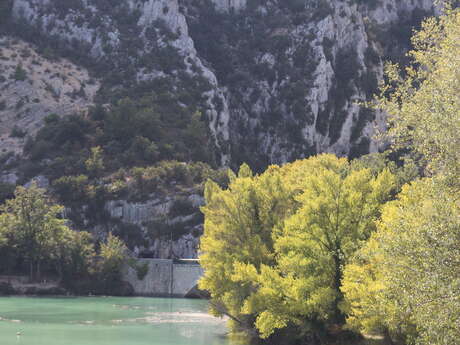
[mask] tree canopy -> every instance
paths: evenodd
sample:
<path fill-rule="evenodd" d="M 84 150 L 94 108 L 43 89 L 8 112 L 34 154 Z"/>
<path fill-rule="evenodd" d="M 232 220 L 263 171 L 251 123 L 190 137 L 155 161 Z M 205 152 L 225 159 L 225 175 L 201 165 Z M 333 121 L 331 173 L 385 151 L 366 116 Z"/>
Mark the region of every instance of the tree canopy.
<path fill-rule="evenodd" d="M 432 174 L 440 173 L 449 174 L 452 179 L 456 179 L 460 174 L 460 138 L 458 134 L 460 130 L 460 51 L 458 43 L 460 39 L 460 11 L 447 8 L 445 14 L 425 20 L 420 31 L 414 34 L 412 41 L 414 48 L 409 54 L 412 63 L 403 70 L 397 65 L 388 64 L 387 71 L 388 82 L 382 87 L 381 97 L 378 98 L 378 107 L 388 112 L 389 129 L 387 135 L 392 141 L 396 148 L 411 149 L 417 154 L 422 156 L 428 172 Z"/>
<path fill-rule="evenodd" d="M 381 206 L 390 196 L 395 184 L 395 177 L 387 169 L 375 174 L 369 169 L 354 170 L 346 159 L 339 159 L 332 155 L 323 155 L 280 167 L 272 167 L 260 176 L 253 176 L 246 165 L 241 168 L 238 177 L 234 176 L 228 190 L 222 190 L 212 183 L 207 186 L 205 213 L 205 231 L 201 246 L 201 261 L 206 273 L 199 286 L 210 291 L 215 314 L 228 313 L 233 319 L 233 325 L 255 330 L 262 337 L 268 337 L 278 329 L 295 326 L 303 333 L 312 331 L 312 322 L 336 322 L 341 316 L 337 306 L 342 298 L 339 290 L 343 267 L 353 252 L 367 239 L 374 228 L 374 220 L 378 217 Z"/>
<path fill-rule="evenodd" d="M 368 332 L 386 330 L 396 340 L 414 336 L 419 344 L 455 344 L 460 335 L 460 279 L 460 204 L 458 198 L 444 189 L 433 179 L 424 179 L 405 186 L 397 200 L 389 203 L 385 206 L 382 217 L 378 224 L 378 230 L 367 244 L 356 256 L 351 264 L 346 269 L 342 290 L 347 297 L 346 308 L 349 314 L 349 325 Z"/>
<path fill-rule="evenodd" d="M 63 285 L 72 291 L 97 293 L 122 292 L 121 269 L 126 260 L 127 254 L 125 244 L 115 236 L 109 235 L 106 241 L 102 242 L 97 258 L 93 236 L 88 232 L 72 230 L 67 224 L 68 220 L 63 217 L 64 208 L 51 200 L 44 189 L 38 188 L 34 183 L 28 187 L 17 187 L 14 198 L 6 201 L 0 208 L 0 272 L 15 273 L 24 272 L 27 265 L 30 281 L 39 280 L 44 272 L 47 276 L 57 277 Z"/>
<path fill-rule="evenodd" d="M 439 345 L 458 343 L 460 326 L 460 250 L 460 225 L 459 221 L 460 207 L 458 196 L 460 176 L 460 58 L 460 10 L 448 7 L 441 17 L 426 20 L 421 29 L 413 38 L 414 50 L 409 53 L 413 63 L 402 73 L 394 64 L 387 71 L 389 81 L 383 88 L 378 104 L 389 113 L 389 135 L 397 149 L 402 148 L 412 150 L 425 167 L 425 175 L 431 176 L 406 185 L 397 200 L 391 202 L 386 205 L 376 231 L 364 247 L 359 250 L 345 270 L 342 288 L 345 298 L 342 308 L 348 315 L 348 326 L 366 332 L 382 332 L 394 342 L 405 344 L 409 343 Z"/>
<path fill-rule="evenodd" d="M 68 243 L 72 234 L 71 230 L 65 225 L 65 221 L 60 216 L 63 209 L 61 206 L 52 204 L 45 194 L 45 191 L 32 184 L 31 188 L 18 187 L 15 192 L 15 198 L 7 201 L 1 208 L 0 221 L 0 227 L 12 246 L 16 248 L 30 265 L 30 278 L 32 279 L 40 276 L 40 264 L 45 261 L 50 261 L 59 259 L 59 253 L 64 246 Z"/>

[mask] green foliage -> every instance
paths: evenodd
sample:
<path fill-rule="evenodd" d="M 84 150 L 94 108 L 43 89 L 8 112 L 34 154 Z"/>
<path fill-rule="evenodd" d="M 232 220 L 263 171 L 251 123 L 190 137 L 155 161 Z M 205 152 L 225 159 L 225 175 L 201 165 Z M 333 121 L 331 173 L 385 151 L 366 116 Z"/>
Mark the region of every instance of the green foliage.
<path fill-rule="evenodd" d="M 107 290 L 111 289 L 110 288 L 110 284 L 121 281 L 121 275 L 123 266 L 126 262 L 127 258 L 127 249 L 123 241 L 116 237 L 111 234 L 108 235 L 107 241 L 101 244 L 100 253 L 99 252 L 100 260 L 98 266 L 99 274 Z"/>
<path fill-rule="evenodd" d="M 459 336 L 460 307 L 458 297 L 460 293 L 460 285 L 458 281 L 460 240 L 458 235 L 460 227 L 458 216 L 460 209 L 458 198 L 436 180 L 425 179 L 406 186 L 397 200 L 386 205 L 377 231 L 369 242 L 356 256 L 352 264 L 347 267 L 342 290 L 346 296 L 345 308 L 349 314 L 349 325 L 368 332 L 385 330 L 395 339 L 414 338 L 417 344 L 454 344 Z"/>
<path fill-rule="evenodd" d="M 139 264 L 135 266 L 137 278 L 140 280 L 143 280 L 148 273 L 149 269 L 149 265 L 146 261 L 145 263 Z"/>
<path fill-rule="evenodd" d="M 460 78 L 458 74 L 459 65 L 458 56 L 460 52 L 457 42 L 460 36 L 460 12 L 457 8 L 438 18 L 432 18 L 424 22 L 423 27 L 413 38 L 414 50 L 409 53 L 413 63 L 405 69 L 403 78 L 397 65 L 389 65 L 387 69 L 388 82 L 382 89 L 381 96 L 378 100 L 378 107 L 386 110 L 389 115 L 389 128 L 388 137 L 393 140 L 396 148 L 405 148 L 409 145 L 416 154 L 423 156 L 424 160 L 421 164 L 426 164 L 428 173 L 440 173 L 450 175 L 454 181 L 460 174 L 460 145 L 458 133 L 460 132 Z"/>
<path fill-rule="evenodd" d="M 89 279 L 94 261 L 95 255 L 96 255 L 92 235 L 87 232 L 81 231 L 81 232 L 72 232 L 72 238 L 65 249 L 65 255 L 63 258 L 62 268 L 63 284 L 71 289 L 75 283 L 75 279 Z"/>
<path fill-rule="evenodd" d="M 2 207 L 2 213 L 0 217 L 0 226 L 4 240 L 7 239 L 6 248 L 2 249 L 0 255 L 8 262 L 14 262 L 21 257 L 29 266 L 29 276 L 31 280 L 40 278 L 42 265 L 56 265 L 61 277 L 63 268 L 66 264 L 73 262 L 69 255 L 74 249 L 74 239 L 77 235 L 65 225 L 65 220 L 58 216 L 64 210 L 61 206 L 52 204 L 45 194 L 45 191 L 32 184 L 30 188 L 18 187 L 15 192 L 15 198 L 7 201 Z"/>
<path fill-rule="evenodd" d="M 213 162 L 206 123 L 200 113 L 189 114 L 187 108 L 168 105 L 172 101 L 168 95 L 150 95 L 134 100 L 125 98 L 120 101 L 110 111 L 99 107 L 93 109 L 90 119 L 79 116 L 70 116 L 61 118 L 54 114 L 45 118 L 45 126 L 40 130 L 35 138 L 28 141 L 24 150 L 34 162 L 50 159 L 42 173 L 53 179 L 68 175 L 88 174 L 92 178 L 100 177 L 104 172 L 112 172 L 122 167 L 126 168 L 151 165 L 165 159 L 176 159 L 184 161 L 198 161 Z"/>
<path fill-rule="evenodd" d="M 457 41 L 459 37 L 460 11 L 447 8 L 444 15 L 425 21 L 422 29 L 413 38 L 414 50 L 409 53 L 412 63 L 401 73 L 397 66 L 389 66 L 387 73 L 388 79 L 376 104 L 389 113 L 390 136 L 396 149 L 409 151 L 412 158 L 399 173 L 399 183 L 410 181 L 414 177 L 413 170 L 421 167 L 435 177 L 418 180 L 404 186 L 397 199 L 385 205 L 376 231 L 363 248 L 358 251 L 345 270 L 342 288 L 345 298 L 342 308 L 348 315 L 348 326 L 364 332 L 382 333 L 391 343 L 434 345 L 458 343 L 460 315 L 459 310 L 460 285 L 458 280 L 459 264 L 459 224 L 460 205 L 458 199 L 458 183 L 460 172 L 458 162 L 459 124 L 459 86 L 457 57 L 459 53 Z"/>
<path fill-rule="evenodd" d="M 15 126 L 12 130 L 10 136 L 11 137 L 19 138 L 23 138 L 25 137 L 27 133 L 23 130 L 22 130 Z"/>
<path fill-rule="evenodd" d="M 250 287 L 233 280 L 234 265 L 239 262 L 252 263 L 258 267 L 263 263 L 268 264 L 273 261 L 272 229 L 285 215 L 288 205 L 293 201 L 284 195 L 287 194 L 279 176 L 279 168 L 274 167 L 269 169 L 261 178 L 253 178 L 249 167 L 242 166 L 237 177 L 231 172 L 229 190 L 224 190 L 214 183 L 210 182 L 206 185 L 205 195 L 206 199 L 206 206 L 202 208 L 205 218 L 205 234 L 201 240 L 201 263 L 206 272 L 200 283 L 200 288 L 210 291 L 212 312 L 218 315 L 226 314 L 231 315 L 234 327 L 249 330 L 253 328 L 253 317 L 244 315 L 242 308 L 245 299 L 250 293 Z"/>
<path fill-rule="evenodd" d="M 94 177 L 100 176 L 103 172 L 105 167 L 104 168 L 103 157 L 103 152 L 100 146 L 96 147 L 91 148 L 91 154 L 90 156 L 85 162 L 86 169 L 91 176 Z"/>
<path fill-rule="evenodd" d="M 15 69 L 15 71 L 13 75 L 12 74 L 12 78 L 16 80 L 17 81 L 25 81 L 27 78 L 27 73 L 24 69 L 21 64 L 18 64 Z"/>
<path fill-rule="evenodd" d="M 4 200 L 11 199 L 14 195 L 15 185 L 7 183 L 1 182 L 0 183 L 0 204 L 2 204 L 6 201 Z"/>
<path fill-rule="evenodd" d="M 62 218 L 63 207 L 55 204 L 46 196 L 45 191 L 32 184 L 30 188 L 17 187 L 14 198 L 8 201 L 1 207 L 0 222 L 0 273 L 15 274 L 28 271 L 31 280 L 40 279 L 43 273 L 59 276 L 63 286 L 76 293 L 86 293 L 91 291 L 97 293 L 118 293 L 123 285 L 121 281 L 121 269 L 126 259 L 126 248 L 123 242 L 117 238 L 110 235 L 106 243 L 102 243 L 97 260 L 93 239 L 90 233 L 73 231 L 67 225 L 67 220 Z"/>
<path fill-rule="evenodd" d="M 67 204 L 77 203 L 82 201 L 87 200 L 88 190 L 89 186 L 88 177 L 84 175 L 77 176 L 65 176 L 58 179 L 53 182 L 52 186 L 54 190 L 59 196 L 61 200 Z"/>
<path fill-rule="evenodd" d="M 129 180 L 125 190 L 128 194 L 128 199 L 137 200 L 141 200 L 146 198 L 152 193 L 156 193 L 163 194 L 175 189 L 180 191 L 181 189 L 194 188 L 198 191 L 203 190 L 203 184 L 207 179 L 211 179 L 220 185 L 225 186 L 228 182 L 224 170 L 215 170 L 203 163 L 185 163 L 174 161 L 162 161 L 158 165 L 142 168 L 134 168 L 126 172 L 122 170 L 108 178 L 108 182 L 110 182 L 109 191 L 113 188 L 118 188 L 119 182 Z"/>
<path fill-rule="evenodd" d="M 230 176 L 229 190 L 223 190 L 211 182 L 206 187 L 206 206 L 202 208 L 205 218 L 205 229 L 201 244 L 201 263 L 206 272 L 199 286 L 211 293 L 212 311 L 218 315 L 231 314 L 233 329 L 243 328 L 251 333 L 255 328 L 260 336 L 266 338 L 278 330 L 294 326 L 299 334 L 315 334 L 314 324 L 340 322 L 341 317 L 338 307 L 342 297 L 339 289 L 343 267 L 351 256 L 369 236 L 380 213 L 380 208 L 390 196 L 395 184 L 394 176 L 387 170 L 377 173 L 369 169 L 352 170 L 348 161 L 328 154 L 289 164 L 281 168 L 271 167 L 260 176 L 253 176 L 248 167 L 243 165 L 237 177 Z"/>

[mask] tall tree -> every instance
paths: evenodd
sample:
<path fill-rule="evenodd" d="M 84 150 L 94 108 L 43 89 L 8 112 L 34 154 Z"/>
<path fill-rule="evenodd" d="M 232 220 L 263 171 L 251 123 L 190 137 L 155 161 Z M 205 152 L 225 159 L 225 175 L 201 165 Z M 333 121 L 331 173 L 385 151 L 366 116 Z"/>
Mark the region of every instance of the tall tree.
<path fill-rule="evenodd" d="M 28 188 L 18 187 L 15 192 L 15 198 L 7 201 L 1 208 L 0 221 L 0 228 L 11 237 L 21 256 L 28 262 L 30 279 L 40 278 L 40 266 L 43 261 L 50 258 L 54 253 L 55 248 L 54 244 L 62 233 L 70 231 L 65 224 L 65 220 L 59 217 L 63 210 L 62 206 L 56 205 L 52 203 L 45 194 L 45 191 L 33 184 Z"/>
<path fill-rule="evenodd" d="M 204 235 L 201 239 L 201 263 L 206 272 L 200 283 L 200 288 L 209 291 L 211 295 L 212 312 L 217 315 L 225 314 L 231 316 L 231 323 L 234 329 L 243 329 L 255 335 L 253 316 L 241 312 L 244 301 L 251 292 L 251 286 L 233 281 L 234 269 L 238 263 L 250 263 L 256 267 L 273 264 L 274 260 L 272 233 L 274 227 L 279 224 L 292 209 L 294 201 L 291 195 L 290 186 L 282 183 L 280 168 L 271 166 L 262 176 L 254 176 L 248 166 L 243 165 L 237 176 L 230 172 L 230 184 L 228 189 L 224 190 L 211 181 L 207 183 L 205 192 L 206 204 L 202 209 L 205 216 L 205 228 Z"/>
<path fill-rule="evenodd" d="M 314 165 L 323 164 L 308 171 L 302 178 L 302 193 L 295 198 L 300 205 L 295 214 L 285 220 L 281 228 L 273 233 L 276 263 L 258 268 L 250 264 L 239 264 L 234 276 L 234 281 L 251 285 L 252 293 L 245 301 L 244 308 L 245 312 L 256 315 L 256 325 L 262 337 L 268 337 L 278 329 L 294 325 L 304 332 L 311 332 L 315 324 L 321 323 L 328 324 L 344 322 L 338 307 L 343 298 L 340 290 L 343 268 L 353 254 L 371 234 L 375 227 L 374 222 L 378 217 L 382 206 L 389 198 L 395 186 L 395 178 L 387 169 L 374 176 L 369 169 L 353 170 L 347 160 L 324 155 L 309 159 L 305 163 Z"/>
<path fill-rule="evenodd" d="M 386 331 L 396 342 L 412 337 L 418 344 L 433 345 L 456 344 L 460 335 L 460 203 L 457 195 L 451 193 L 434 179 L 425 179 L 404 187 L 397 200 L 386 205 L 377 231 L 367 245 L 358 254 L 345 271 L 345 277 L 342 289 L 346 296 L 347 302 L 345 306 L 349 314 L 349 322 L 351 326 L 364 331 Z"/>
<path fill-rule="evenodd" d="M 411 148 L 414 152 L 422 157 L 428 173 L 434 174 L 439 173 L 449 175 L 452 182 L 458 181 L 460 174 L 460 71 L 460 49 L 458 43 L 460 39 L 460 10 L 447 8 L 445 14 L 439 17 L 430 18 L 424 22 L 421 30 L 414 35 L 412 41 L 415 48 L 409 54 L 413 61 L 403 72 L 398 65 L 388 65 L 387 71 L 388 83 L 383 86 L 381 95 L 378 99 L 378 106 L 388 113 L 389 130 L 387 136 L 392 140 L 396 147 L 404 149 Z"/>
<path fill-rule="evenodd" d="M 460 207 L 458 199 L 460 168 L 460 45 L 460 9 L 447 8 L 441 17 L 426 19 L 421 30 L 413 36 L 414 49 L 410 54 L 413 63 L 402 73 L 398 66 L 390 65 L 387 71 L 388 83 L 383 86 L 382 95 L 378 100 L 378 105 L 389 113 L 389 136 L 397 148 L 410 149 L 419 156 L 426 167 L 426 172 L 435 177 L 418 181 L 404 187 L 397 200 L 388 204 L 385 208 L 377 231 L 363 249 L 358 252 L 345 271 L 342 290 L 346 297 L 343 307 L 348 314 L 348 323 L 353 328 L 368 332 L 382 332 L 395 342 L 439 345 L 458 343 L 460 324 L 460 284 L 458 279 L 460 272 L 460 225 L 459 221 Z"/>
<path fill-rule="evenodd" d="M 293 325 L 303 331 L 307 331 L 313 319 L 329 320 L 337 316 L 337 305 L 341 298 L 339 288 L 343 266 L 349 257 L 369 235 L 373 228 L 373 220 L 378 216 L 381 205 L 389 197 L 394 185 L 394 176 L 386 170 L 374 175 L 370 169 L 354 170 L 345 159 L 339 159 L 332 155 L 323 155 L 280 167 L 271 167 L 260 176 L 253 176 L 246 165 L 241 168 L 238 177 L 232 175 L 229 190 L 223 190 L 211 183 L 206 186 L 206 206 L 202 209 L 205 216 L 205 231 L 202 241 L 200 258 L 206 273 L 199 286 L 209 291 L 214 312 L 219 315 L 227 313 L 231 316 L 233 325 L 253 330 L 253 334 L 268 338 L 276 330 Z"/>
<path fill-rule="evenodd" d="M 110 284 L 119 283 L 121 280 L 121 273 L 122 267 L 125 262 L 127 258 L 127 248 L 125 244 L 122 240 L 115 236 L 109 234 L 106 242 L 101 244 L 100 253 L 101 260 L 100 263 L 100 275 L 104 282 L 106 291 L 110 291 Z"/>

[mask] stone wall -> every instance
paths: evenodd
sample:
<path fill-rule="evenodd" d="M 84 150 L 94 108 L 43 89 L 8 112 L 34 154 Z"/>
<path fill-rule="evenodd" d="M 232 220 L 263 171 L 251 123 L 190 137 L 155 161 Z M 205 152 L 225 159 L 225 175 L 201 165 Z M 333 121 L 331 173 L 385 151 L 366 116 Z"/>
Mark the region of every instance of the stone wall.
<path fill-rule="evenodd" d="M 173 264 L 173 273 L 172 296 L 182 296 L 186 297 L 192 289 L 196 286 L 204 271 L 200 265 L 196 264 Z"/>
<path fill-rule="evenodd" d="M 124 268 L 123 279 L 127 282 L 132 285 L 135 294 L 143 296 L 174 297 L 186 297 L 196 286 L 204 271 L 199 264 L 188 264 L 176 263 L 172 260 L 158 259 L 140 259 L 136 261 L 136 266 L 141 267 L 147 263 L 148 267 L 147 274 L 141 279 L 139 279 L 136 269 L 132 267 L 134 265 L 128 265 Z"/>

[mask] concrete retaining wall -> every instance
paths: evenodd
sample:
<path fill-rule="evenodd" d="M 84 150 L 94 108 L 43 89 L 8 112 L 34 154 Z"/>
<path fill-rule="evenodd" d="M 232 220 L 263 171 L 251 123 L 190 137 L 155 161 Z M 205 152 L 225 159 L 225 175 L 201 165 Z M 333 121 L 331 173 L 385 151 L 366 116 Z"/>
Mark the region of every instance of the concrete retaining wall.
<path fill-rule="evenodd" d="M 147 296 L 162 296 L 185 297 L 188 293 L 194 289 L 198 281 L 203 274 L 203 270 L 199 264 L 190 264 L 174 263 L 173 260 L 153 259 L 139 259 L 136 264 L 139 268 L 143 265 L 147 265 L 148 269 L 147 273 L 143 279 L 138 279 L 137 270 L 129 265 L 125 266 L 122 278 L 132 286 L 136 295 Z"/>
<path fill-rule="evenodd" d="M 196 264 L 173 264 L 173 274 L 172 295 L 177 296 L 186 296 L 197 284 L 199 280 L 203 274 L 203 270 L 200 265 Z"/>

